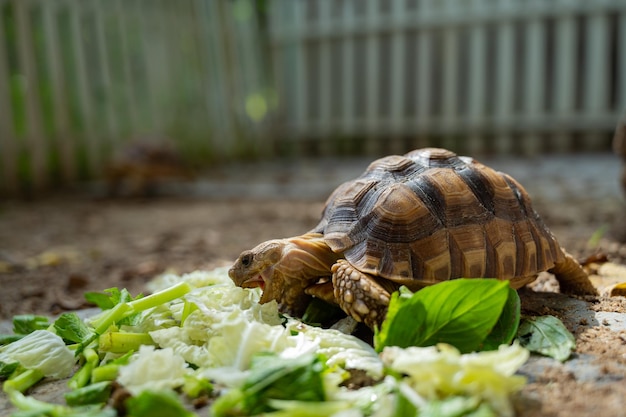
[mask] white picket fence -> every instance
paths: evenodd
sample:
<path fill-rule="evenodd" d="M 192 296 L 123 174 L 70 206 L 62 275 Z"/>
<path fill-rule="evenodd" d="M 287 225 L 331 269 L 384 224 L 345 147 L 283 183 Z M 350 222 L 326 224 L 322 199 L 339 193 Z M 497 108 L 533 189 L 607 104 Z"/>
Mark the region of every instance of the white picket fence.
<path fill-rule="evenodd" d="M 620 113 L 626 106 L 626 2 L 622 0 L 415 0 L 381 1 L 377 0 L 307 1 L 277 0 L 272 2 L 272 39 L 277 72 L 276 80 L 285 113 L 285 127 L 292 137 L 326 138 L 339 136 L 365 138 L 364 146 L 375 152 L 382 146 L 384 150 L 401 151 L 410 146 L 437 144 L 471 152 L 483 151 L 533 153 L 548 150 L 605 149 Z"/>
<path fill-rule="evenodd" d="M 36 190 L 99 175 L 114 151 L 130 141 L 171 138 L 188 154 L 215 158 L 249 152 L 259 145 L 253 127 L 259 125 L 246 112 L 246 102 L 268 88 L 268 78 L 253 0 L 221 1 L 203 0 L 0 0 L 0 191 Z"/>
<path fill-rule="evenodd" d="M 323 155 L 352 152 L 376 155 L 430 145 L 449 147 L 460 152 L 533 154 L 546 151 L 608 149 L 612 131 L 626 104 L 626 0 L 266 0 L 0 0 L 0 193 L 42 188 L 100 174 L 113 151 L 135 137 L 168 136 L 195 159 L 225 160 L 244 156 Z"/>

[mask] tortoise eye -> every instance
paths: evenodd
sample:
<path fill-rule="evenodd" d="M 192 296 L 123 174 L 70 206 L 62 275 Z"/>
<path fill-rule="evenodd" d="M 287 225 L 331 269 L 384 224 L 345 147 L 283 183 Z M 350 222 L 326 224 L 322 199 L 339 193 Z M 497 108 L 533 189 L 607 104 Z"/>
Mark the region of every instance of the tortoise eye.
<path fill-rule="evenodd" d="M 248 267 L 252 263 L 253 257 L 254 256 L 250 253 L 246 253 L 241 256 L 241 262 L 244 267 Z"/>

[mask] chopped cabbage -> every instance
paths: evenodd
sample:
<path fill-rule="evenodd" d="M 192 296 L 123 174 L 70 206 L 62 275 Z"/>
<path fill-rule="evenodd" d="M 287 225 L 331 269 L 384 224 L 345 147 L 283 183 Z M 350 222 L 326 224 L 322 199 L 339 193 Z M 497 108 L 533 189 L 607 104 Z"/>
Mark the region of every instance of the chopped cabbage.
<path fill-rule="evenodd" d="M 135 395 L 147 390 L 175 389 L 183 385 L 185 381 L 184 376 L 192 371 L 181 357 L 175 354 L 173 350 L 169 348 L 161 349 L 155 349 L 154 346 L 149 346 L 143 345 L 129 364 L 120 367 L 119 372 L 118 381 L 126 388 Z"/>
<path fill-rule="evenodd" d="M 259 304 L 260 291 L 235 287 L 231 280 L 223 281 L 215 277 L 218 273 L 204 273 L 209 278 L 204 278 L 201 272 L 182 276 L 183 281 L 192 279 L 197 283 L 214 283 L 211 285 L 197 288 L 185 296 L 185 300 L 194 304 L 198 308 L 187 317 L 181 325 L 149 331 L 154 343 L 163 348 L 170 348 L 187 362 L 204 370 L 206 376 L 227 386 L 236 386 L 244 379 L 252 357 L 259 352 L 269 352 L 278 354 L 283 357 L 294 357 L 309 352 L 318 352 L 327 357 L 329 367 L 339 366 L 365 370 L 373 376 L 382 376 L 382 363 L 373 349 L 364 342 L 351 335 L 347 335 L 335 330 L 324 330 L 303 324 L 297 320 L 285 318 L 279 314 L 277 302 Z M 182 320 L 182 303 L 174 303 L 170 306 L 174 319 Z"/>
<path fill-rule="evenodd" d="M 63 378 L 70 375 L 76 362 L 74 353 L 65 344 L 61 337 L 53 333 L 46 330 L 36 330 L 20 339 L 4 347 L 0 351 L 0 362 L 10 363 L 19 362 L 25 369 L 34 369 L 39 371 L 46 377 L 59 378 Z"/>
<path fill-rule="evenodd" d="M 513 410 L 509 400 L 511 394 L 521 389 L 525 383 L 525 377 L 514 374 L 528 358 L 529 352 L 516 343 L 510 346 L 502 344 L 497 351 L 489 351 L 466 354 L 462 354 L 453 346 L 442 344 L 425 348 L 417 347 L 402 348 L 386 347 L 381 354 L 383 362 L 392 370 L 407 375 L 404 380 L 416 393 L 417 397 L 427 401 L 440 400 L 447 397 L 458 396 L 474 397 L 489 404 L 500 416 L 513 416 Z"/>

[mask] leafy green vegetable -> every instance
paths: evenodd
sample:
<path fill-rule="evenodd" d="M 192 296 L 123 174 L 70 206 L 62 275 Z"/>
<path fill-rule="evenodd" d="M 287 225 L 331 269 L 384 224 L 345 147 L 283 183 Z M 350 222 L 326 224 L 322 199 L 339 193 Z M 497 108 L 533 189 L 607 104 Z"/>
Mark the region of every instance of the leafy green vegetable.
<path fill-rule="evenodd" d="M 69 392 L 63 395 L 68 406 L 79 406 L 93 404 L 105 404 L 108 400 L 111 394 L 112 388 L 111 382 L 106 381 L 95 383 Z"/>
<path fill-rule="evenodd" d="M 123 353 L 130 351 L 137 351 L 141 345 L 153 345 L 154 343 L 150 335 L 146 333 L 111 332 L 107 332 L 99 337 L 99 349 L 104 352 Z"/>
<path fill-rule="evenodd" d="M 102 292 L 88 292 L 84 294 L 85 300 L 96 305 L 103 310 L 108 310 L 121 303 L 126 303 L 142 297 L 141 294 L 134 298 L 131 295 L 126 289 L 119 290 L 118 288 L 115 287 L 106 289 Z"/>
<path fill-rule="evenodd" d="M 515 342 L 512 346 L 500 345 L 499 350 L 462 354 L 455 348 L 446 344 L 427 347 L 411 347 L 404 349 L 396 347 L 386 347 L 381 354 L 384 363 L 392 371 L 397 372 L 402 384 L 406 384 L 412 390 L 401 389 L 402 393 L 418 408 L 422 417 L 422 410 L 429 402 L 445 400 L 452 397 L 463 397 L 476 400 L 480 403 L 486 403 L 499 416 L 513 416 L 513 410 L 509 399 L 511 394 L 521 389 L 525 383 L 525 378 L 514 373 L 528 360 L 529 352 Z M 432 416 L 446 414 L 427 414 Z"/>
<path fill-rule="evenodd" d="M 456 347 L 462 352 L 476 351 L 491 331 L 499 318 L 510 294 L 508 281 L 503 281 L 492 279 L 457 279 L 444 282 L 424 288 L 409 297 L 406 291 L 396 292 L 392 297 L 386 319 L 383 323 L 381 329 L 376 331 L 374 341 L 375 349 L 380 352 L 386 346 L 430 346 L 439 343 L 447 343 Z"/>
<path fill-rule="evenodd" d="M 211 409 L 214 416 L 245 415 L 255 415 L 276 410 L 270 403 L 274 400 L 283 400 L 313 402 L 320 402 L 326 399 L 322 375 L 325 368 L 324 359 L 319 355 L 309 354 L 294 358 L 281 358 L 273 354 L 258 354 L 253 359 L 248 377 L 240 389 L 233 390 L 225 396 L 218 398 Z"/>
<path fill-rule="evenodd" d="M 0 362 L 0 380 L 9 378 L 16 370 L 19 366 L 19 362 L 15 361 L 16 362 Z"/>
<path fill-rule="evenodd" d="M 77 389 L 83 387 L 87 385 L 91 379 L 93 369 L 98 366 L 99 358 L 98 353 L 94 349 L 88 348 L 83 351 L 82 355 L 84 359 L 84 363 L 82 367 L 72 376 L 68 382 L 68 387 L 72 389 Z"/>
<path fill-rule="evenodd" d="M 13 331 L 15 334 L 24 335 L 29 334 L 36 330 L 43 330 L 47 329 L 50 325 L 49 321 L 47 317 L 35 315 L 27 314 L 25 315 L 17 315 L 13 317 Z"/>
<path fill-rule="evenodd" d="M 521 344 L 529 350 L 544 355 L 552 357 L 562 362 L 568 359 L 575 347 L 575 338 L 567 329 L 559 319 L 550 315 L 536 317 L 524 317 L 520 325 L 517 336 Z"/>
<path fill-rule="evenodd" d="M 113 417 L 116 411 L 100 405 L 108 398 L 113 380 L 134 394 L 126 403 L 129 416 L 193 416 L 180 401 L 180 394 L 195 398 L 212 393 L 212 382 L 222 387 L 210 411 L 214 416 L 265 415 L 276 417 L 327 417 L 335 415 L 386 415 L 396 417 L 411 415 L 440 417 L 510 415 L 509 396 L 523 385 L 525 378 L 512 375 L 526 359 L 529 352 L 516 344 L 477 354 L 463 354 L 449 345 L 426 348 L 385 348 L 380 356 L 364 341 L 336 330 L 310 326 L 288 316 L 280 317 L 276 302 L 259 304 L 261 290 L 236 288 L 224 269 L 211 272 L 199 271 L 179 277 L 171 274 L 160 277 L 152 295 L 135 299 L 125 290 L 111 289 L 105 294 L 93 296 L 105 311 L 83 323 L 73 314 L 64 315 L 50 327 L 35 332 L 47 333 L 71 355 L 71 369 L 78 360 L 83 365 L 68 382 L 72 390 L 65 401 L 71 406 L 48 404 L 18 393 L 44 376 L 38 368 L 25 370 L 13 358 L 2 358 L 10 375 L 4 386 L 12 403 L 20 410 L 14 417 Z M 447 340 L 454 331 L 469 331 L 458 337 L 471 337 L 479 348 L 496 348 L 499 341 L 508 342 L 518 320 L 519 306 L 514 292 L 503 282 L 473 279 L 468 287 L 461 279 L 451 287 L 428 288 L 415 294 L 403 289 L 390 309 L 393 326 L 381 329 L 377 336 L 380 340 L 391 341 L 398 337 L 430 343 Z M 358 375 L 354 370 L 362 371 L 369 385 L 353 391 L 341 385 L 347 377 Z M 79 343 L 70 349 L 63 345 L 63 339 Z M 0 356 L 13 346 L 19 346 L 19 341 L 0 349 Z M 421 325 L 420 333 L 414 334 L 416 322 Z M 491 326 L 483 323 L 488 315 Z"/>
<path fill-rule="evenodd" d="M 518 294 L 516 290 L 509 287 L 509 292 L 508 297 L 501 314 L 492 330 L 487 336 L 479 350 L 496 350 L 501 344 L 510 344 L 516 336 L 520 321 L 521 302 Z"/>
<path fill-rule="evenodd" d="M 18 371 L 11 375 L 9 379 L 4 382 L 3 387 L 3 391 L 7 393 L 13 391 L 23 392 L 30 388 L 46 376 L 40 370 L 36 369 L 28 369 L 21 372 L 20 371 L 21 368 L 18 367 Z"/>
<path fill-rule="evenodd" d="M 193 413 L 185 409 L 177 395 L 172 391 L 145 391 L 134 397 L 130 397 L 125 403 L 127 410 L 129 416 L 138 417 L 196 417 Z"/>
<path fill-rule="evenodd" d="M 146 310 L 160 306 L 183 296 L 193 289 L 187 282 L 180 282 L 175 285 L 152 294 L 146 297 L 139 296 L 134 299 L 128 295 L 126 290 L 120 291 L 115 288 L 106 291 L 113 291 L 114 296 L 111 296 L 111 301 L 115 300 L 119 298 L 119 303 L 106 310 L 102 313 L 92 318 L 90 323 L 93 327 L 95 332 L 100 335 L 107 331 L 112 325 L 127 324 L 135 324 L 135 320 L 140 319 L 138 314 Z M 132 301 L 124 301 L 129 299 Z"/>
<path fill-rule="evenodd" d="M 26 369 L 35 369 L 41 372 L 46 376 L 57 378 L 62 378 L 68 376 L 71 372 L 76 361 L 74 353 L 65 344 L 61 337 L 48 331 L 42 330 L 36 330 L 23 338 L 4 347 L 0 352 L 0 361 L 7 363 L 18 362 Z"/>
<path fill-rule="evenodd" d="M 461 397 L 457 396 L 448 398 L 443 400 L 429 402 L 424 406 L 420 408 L 419 417 L 497 417 L 497 414 L 493 411 L 489 405 L 485 403 L 481 403 L 477 397 Z"/>
<path fill-rule="evenodd" d="M 14 342 L 24 337 L 24 335 L 10 334 L 0 334 L 0 346 L 6 345 Z"/>
<path fill-rule="evenodd" d="M 113 408 L 104 409 L 99 405 L 93 405 L 77 407 L 69 407 L 57 404 L 52 404 L 38 400 L 30 396 L 26 396 L 18 391 L 9 391 L 8 396 L 12 404 L 21 411 L 12 414 L 12 417 L 116 417 L 117 413 Z"/>
<path fill-rule="evenodd" d="M 321 325 L 345 316 L 345 313 L 337 306 L 330 305 L 324 301 L 317 298 L 313 298 L 307 307 L 302 317 L 302 322 L 312 325 Z"/>
<path fill-rule="evenodd" d="M 201 396 L 210 394 L 213 390 L 213 386 L 210 381 L 197 375 L 186 374 L 188 375 L 184 375 L 184 383 L 182 389 L 185 394 L 190 398 L 197 398 Z"/>
<path fill-rule="evenodd" d="M 182 358 L 174 353 L 171 348 L 157 349 L 153 346 L 141 346 L 138 352 L 128 364 L 120 367 L 119 372 L 118 381 L 135 396 L 142 392 L 148 390 L 163 390 L 168 389 L 172 390 L 183 386 L 185 380 L 184 378 L 191 370 Z"/>
<path fill-rule="evenodd" d="M 54 323 L 54 328 L 56 333 L 64 339 L 76 343 L 84 343 L 94 339 L 95 337 L 95 332 L 90 328 L 80 319 L 76 313 L 63 313 Z"/>

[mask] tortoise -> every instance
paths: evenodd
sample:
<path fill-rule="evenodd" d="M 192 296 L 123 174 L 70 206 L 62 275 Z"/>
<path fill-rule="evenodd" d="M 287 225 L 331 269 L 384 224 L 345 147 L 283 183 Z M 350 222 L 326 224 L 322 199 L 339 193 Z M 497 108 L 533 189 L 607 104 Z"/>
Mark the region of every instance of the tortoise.
<path fill-rule="evenodd" d="M 229 270 L 229 276 L 238 287 L 262 287 L 260 303 L 276 299 L 282 312 L 297 316 L 302 314 L 313 296 L 337 305 L 350 316 L 372 328 L 380 324 L 385 317 L 391 294 L 403 285 L 416 292 L 425 286 L 456 278 L 496 278 L 509 281 L 513 288 L 518 289 L 534 280 L 539 272 L 550 271 L 556 276 L 562 293 L 597 294 L 587 274 L 576 260 L 563 249 L 532 207 L 528 194 L 518 182 L 508 175 L 494 170 L 468 157 L 459 156 L 446 149 L 426 148 L 412 151 L 403 156 L 393 155 L 373 161 L 361 176 L 338 187 L 328 198 L 319 224 L 308 233 L 291 238 L 270 240 L 242 253 Z"/>

